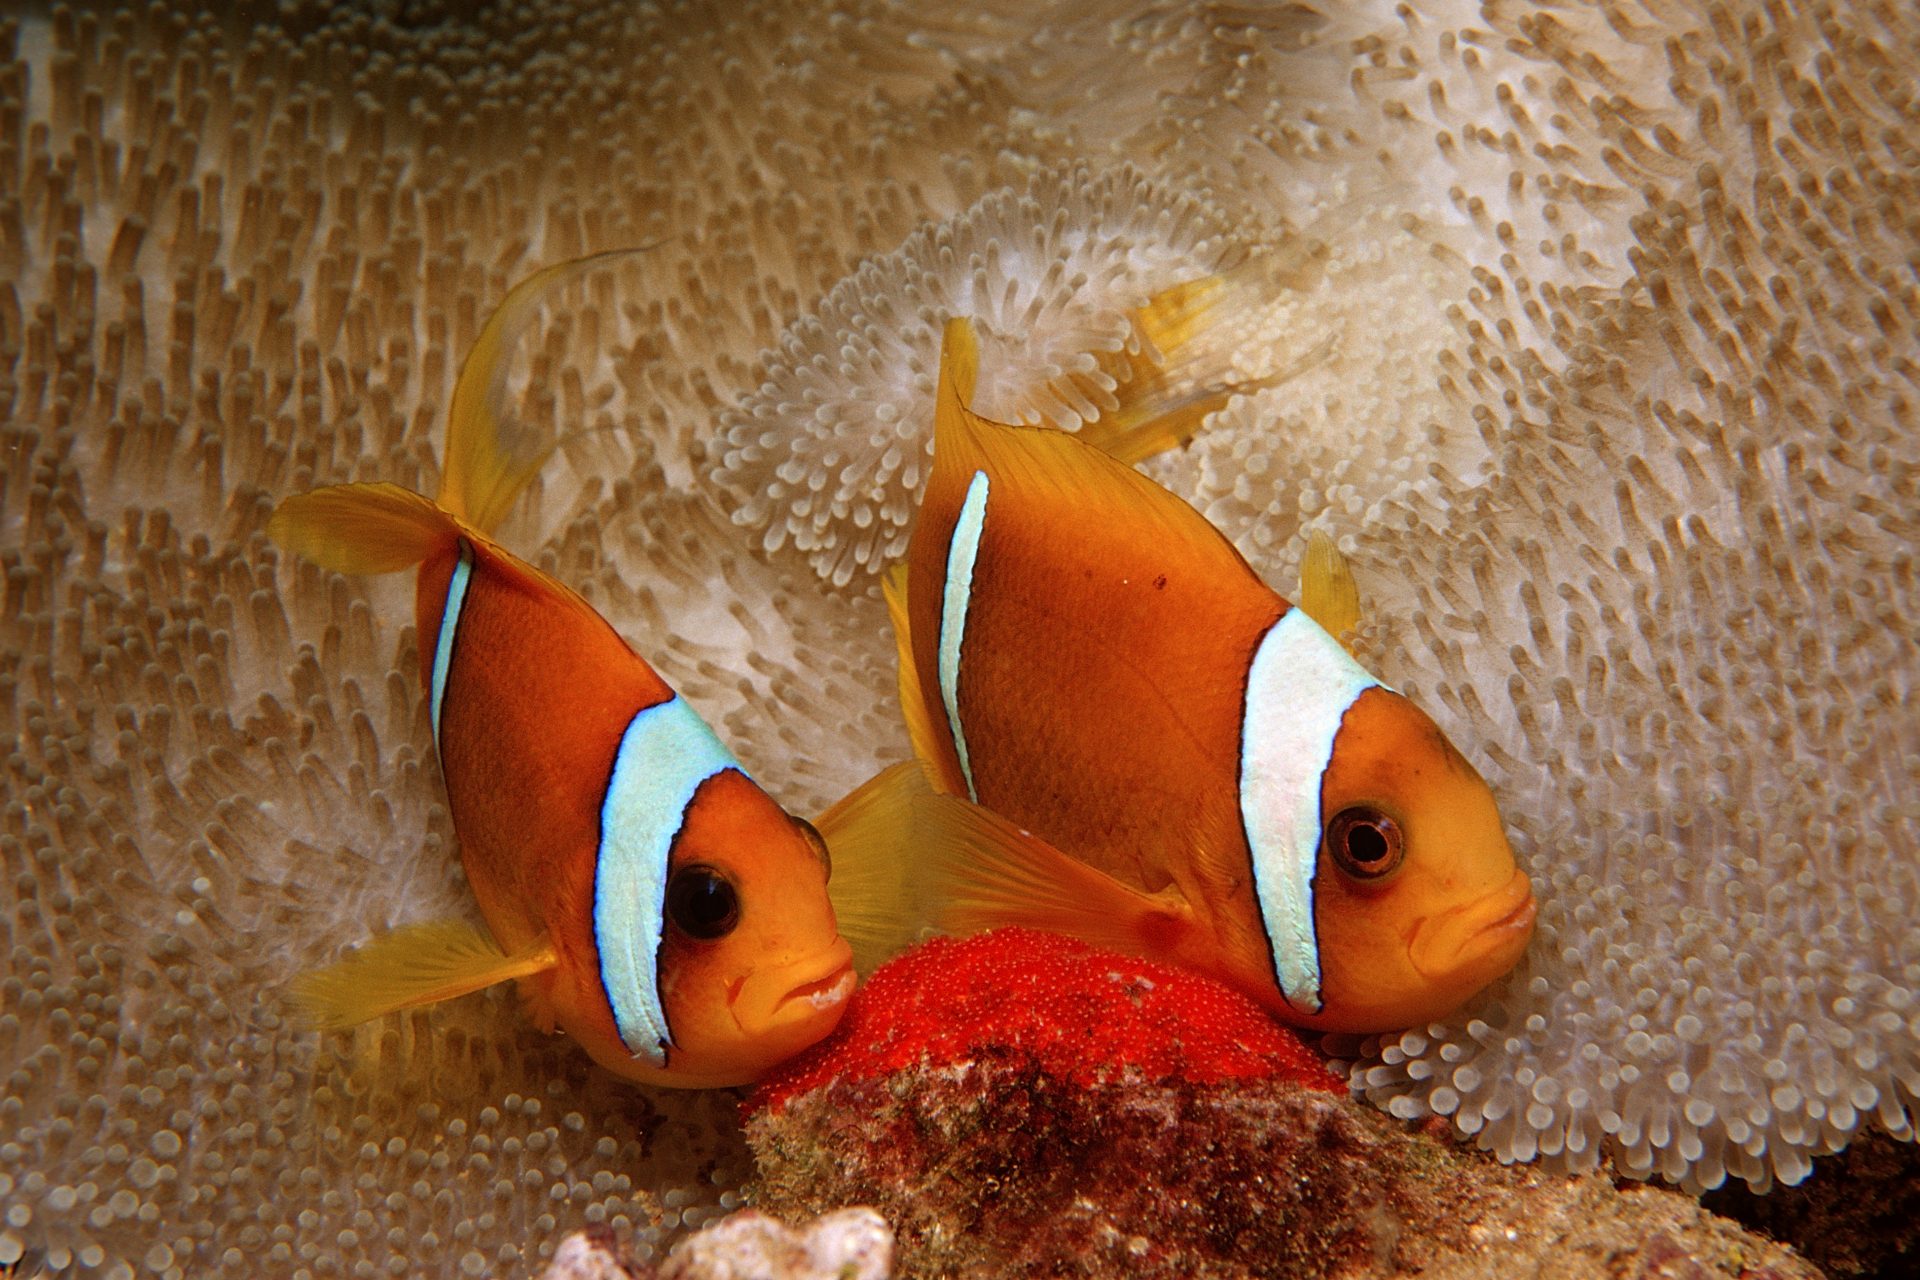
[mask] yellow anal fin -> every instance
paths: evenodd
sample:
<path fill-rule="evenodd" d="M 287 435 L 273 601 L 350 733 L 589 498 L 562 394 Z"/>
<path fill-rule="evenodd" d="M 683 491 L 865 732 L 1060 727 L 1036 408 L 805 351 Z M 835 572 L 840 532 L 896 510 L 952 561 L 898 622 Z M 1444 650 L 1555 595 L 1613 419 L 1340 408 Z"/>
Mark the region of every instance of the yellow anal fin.
<path fill-rule="evenodd" d="M 819 816 L 813 823 L 829 847 L 832 869 L 828 887 L 840 933 L 853 948 L 855 970 L 863 975 L 920 938 L 930 924 L 924 902 L 925 870 L 915 864 L 913 832 L 917 803 L 933 793 L 918 763 L 909 761 L 881 771 Z"/>
<path fill-rule="evenodd" d="M 1002 926 L 1020 926 L 1069 935 L 1101 947 L 1137 954 L 1166 952 L 1192 925 L 1192 910 L 1175 889 L 1149 895 L 1073 858 L 993 812 L 955 796 L 926 795 L 916 805 L 914 836 L 916 854 L 930 869 L 937 927 L 947 932 L 965 934 Z"/>
<path fill-rule="evenodd" d="M 1310 534 L 1301 565 L 1299 605 L 1304 613 L 1337 639 L 1357 626 L 1360 616 L 1358 589 L 1345 556 L 1339 550 L 1332 538 L 1322 531 L 1316 529 Z"/>
<path fill-rule="evenodd" d="M 890 568 L 882 577 L 882 586 L 896 643 L 899 700 L 913 752 L 932 779 L 936 789 L 955 795 L 967 791 L 948 743 L 943 725 L 937 724 L 914 661 L 908 598 L 908 566 L 904 561 Z"/>
<path fill-rule="evenodd" d="M 419 563 L 458 534 L 459 522 L 425 496 L 385 482 L 328 486 L 285 499 L 271 516 L 266 531 L 276 543 L 328 569 L 350 574 L 377 574 L 398 571 Z"/>
<path fill-rule="evenodd" d="M 516 422 L 501 410 L 506 386 L 507 356 L 551 292 L 592 271 L 650 251 L 646 247 L 603 252 L 546 267 L 515 285 L 487 319 L 464 361 L 451 400 L 439 503 L 484 532 L 497 528 L 526 484 L 536 475 L 557 444 L 549 433 Z"/>
<path fill-rule="evenodd" d="M 482 931 L 462 922 L 442 921 L 402 928 L 373 939 L 344 960 L 296 978 L 290 991 L 312 1024 L 325 1030 L 349 1027 L 397 1010 L 453 999 L 504 981 L 528 977 L 554 968 L 559 961 L 551 942 L 543 937 L 510 956 Z"/>

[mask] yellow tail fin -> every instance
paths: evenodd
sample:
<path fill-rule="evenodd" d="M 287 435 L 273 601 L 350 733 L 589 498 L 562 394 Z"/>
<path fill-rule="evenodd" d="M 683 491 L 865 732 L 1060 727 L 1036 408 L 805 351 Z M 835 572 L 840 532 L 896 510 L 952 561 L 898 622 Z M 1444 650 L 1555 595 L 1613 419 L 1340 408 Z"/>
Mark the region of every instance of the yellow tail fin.
<path fill-rule="evenodd" d="M 1305 613 L 1330 634 L 1337 638 L 1356 627 L 1360 617 L 1358 589 L 1346 559 L 1329 536 L 1320 530 L 1314 530 L 1309 537 L 1300 570 L 1300 597 L 1298 603 Z"/>
<path fill-rule="evenodd" d="M 513 955 L 505 954 L 490 937 L 463 922 L 441 921 L 399 929 L 372 940 L 341 962 L 296 978 L 291 994 L 313 1025 L 323 1029 L 343 1029 L 397 1010 L 449 1000 L 509 980 L 527 977 L 552 969 L 558 962 L 553 946 L 544 937 Z"/>
<path fill-rule="evenodd" d="M 607 251 L 546 267 L 517 284 L 488 318 L 464 362 L 452 395 L 439 504 L 484 533 L 497 528 L 526 484 L 536 475 L 557 444 L 550 434 L 515 421 L 500 411 L 505 392 L 507 355 L 550 292 L 594 270 L 650 250 L 643 248 Z"/>
<path fill-rule="evenodd" d="M 328 486 L 283 500 L 270 519 L 266 531 L 276 543 L 329 569 L 350 574 L 377 574 L 402 570 L 423 560 L 458 535 L 459 521 L 424 496 L 394 484 L 380 483 Z"/>
<path fill-rule="evenodd" d="M 1261 378 L 1242 377 L 1231 365 L 1238 345 L 1221 337 L 1230 307 L 1258 305 L 1267 282 L 1256 261 L 1229 271 L 1186 282 L 1162 291 L 1130 315 L 1136 342 L 1102 363 L 1118 383 L 1119 407 L 1078 431 L 1080 438 L 1129 465 L 1192 440 L 1207 417 L 1234 398 L 1286 380 L 1297 371 L 1289 368 Z"/>

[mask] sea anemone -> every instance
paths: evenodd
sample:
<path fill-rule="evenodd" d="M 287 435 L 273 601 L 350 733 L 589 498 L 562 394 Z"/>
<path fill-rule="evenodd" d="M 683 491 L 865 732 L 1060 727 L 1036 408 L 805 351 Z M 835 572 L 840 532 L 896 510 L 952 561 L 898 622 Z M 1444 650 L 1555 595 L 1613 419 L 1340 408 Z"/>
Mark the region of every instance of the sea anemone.
<path fill-rule="evenodd" d="M 1903 7 L 1370 7 L 1327 18 L 1294 5 L 975 7 L 862 3 L 461 6 L 66 6 L 0 23 L 0 720 L 7 739 L 0 896 L 9 959 L 0 994 L 0 1254 L 105 1272 L 371 1274 L 427 1249 L 460 1274 L 523 1265 L 519 1244 L 585 1220 L 663 1234 L 726 1205 L 747 1166 L 728 1100 L 619 1089 L 487 998 L 322 1042 L 283 1018 L 281 984 L 376 927 L 467 911 L 425 725 L 403 585 L 338 579 L 282 561 L 261 533 L 275 498 L 319 481 L 375 478 L 431 487 L 447 387 L 482 317 L 516 277 L 586 250 L 653 244 L 642 279 L 573 300 L 524 360 L 575 439 L 505 537 L 592 596 L 793 809 L 816 812 L 905 748 L 874 581 L 909 509 L 915 433 L 851 413 L 866 392 L 913 413 L 942 307 L 1002 273 L 988 350 L 1001 413 L 1068 420 L 1099 404 L 1075 345 L 1119 336 L 1124 307 L 1175 272 L 1263 252 L 1281 263 L 1270 310 L 1247 323 L 1249 364 L 1304 371 L 1223 414 L 1192 451 L 1156 462 L 1284 590 L 1304 526 L 1337 531 L 1371 605 L 1361 644 L 1385 677 L 1423 700 L 1496 785 L 1543 895 L 1540 935 L 1528 967 L 1453 1022 L 1354 1050 L 1360 1086 L 1401 1113 L 1440 1112 L 1500 1155 L 1766 1185 L 1871 1121 L 1905 1137 L 1916 1084 L 1916 833 L 1914 469 L 1915 16 Z"/>
<path fill-rule="evenodd" d="M 1282 6 L 1242 27 L 1201 28 L 1159 14 L 1055 33 L 1005 57 L 998 86 L 1132 160 L 1156 188 L 1207 192 L 1215 219 L 1266 200 L 1229 238 L 1240 249 L 1289 245 L 1267 312 L 1240 341 L 1302 370 L 1221 413 L 1189 453 L 1154 462 L 1154 475 L 1195 501 L 1277 585 L 1289 585 L 1306 529 L 1333 531 L 1356 565 L 1369 608 L 1357 647 L 1385 678 L 1428 706 L 1494 784 L 1544 905 L 1528 962 L 1454 1020 L 1343 1045 L 1357 1087 L 1399 1116 L 1441 1115 L 1500 1157 L 1663 1177 L 1690 1188 L 1795 1181 L 1867 1123 L 1907 1139 L 1920 1082 L 1920 811 L 1906 801 L 1920 772 L 1920 720 L 1908 712 L 1917 666 L 1904 621 L 1915 606 L 1915 315 L 1912 205 L 1920 131 L 1903 68 L 1920 35 L 1911 13 L 1881 7 L 1809 14 L 1491 12 L 1486 26 L 1413 10 L 1317 27 Z M 1150 52 L 1164 112 L 1083 99 L 1106 40 Z M 806 528 L 809 565 L 845 564 L 823 549 L 872 542 L 865 525 L 838 517 Z M 840 397 L 886 396 L 894 375 L 841 366 Z M 834 428 L 796 412 L 758 426 L 764 437 L 828 437 Z M 841 449 L 817 485 L 871 466 L 871 456 Z M 906 249 L 871 270 L 905 274 Z"/>

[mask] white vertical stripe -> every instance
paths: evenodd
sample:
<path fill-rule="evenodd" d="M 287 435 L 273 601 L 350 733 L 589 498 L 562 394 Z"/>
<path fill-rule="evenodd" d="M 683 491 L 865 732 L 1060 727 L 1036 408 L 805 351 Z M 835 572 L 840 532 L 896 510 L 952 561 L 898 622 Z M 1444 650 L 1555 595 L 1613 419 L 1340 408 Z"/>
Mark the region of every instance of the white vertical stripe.
<path fill-rule="evenodd" d="M 970 483 L 951 537 L 944 582 L 938 653 L 938 675 L 940 689 L 959 764 L 971 799 L 977 800 L 958 703 L 958 680 L 974 569 L 983 530 L 989 484 L 985 471 L 977 471 Z"/>
<path fill-rule="evenodd" d="M 471 575 L 471 549 L 464 540 L 459 545 L 459 557 L 450 580 L 437 637 L 430 684 L 430 713 L 435 742 L 439 742 L 442 707 L 455 639 Z"/>
<path fill-rule="evenodd" d="M 1345 713 L 1364 690 L 1380 684 L 1331 636 L 1296 606 L 1276 621 L 1261 640 L 1249 667 L 1241 738 L 1240 810 L 1252 860 L 1257 895 L 1281 993 L 1298 1012 L 1310 1015 L 1322 1010 L 1321 975 L 1314 917 L 1313 882 L 1322 835 L 1321 784 Z"/>
<path fill-rule="evenodd" d="M 664 931 L 664 901 L 670 851 L 699 785 L 716 773 L 741 767 L 704 722 L 681 698 L 675 696 L 636 712 L 623 734 L 602 805 L 593 920 L 603 983 L 621 1039 L 634 1056 L 656 1067 L 665 1066 L 671 1034 L 658 985 L 658 954 Z"/>

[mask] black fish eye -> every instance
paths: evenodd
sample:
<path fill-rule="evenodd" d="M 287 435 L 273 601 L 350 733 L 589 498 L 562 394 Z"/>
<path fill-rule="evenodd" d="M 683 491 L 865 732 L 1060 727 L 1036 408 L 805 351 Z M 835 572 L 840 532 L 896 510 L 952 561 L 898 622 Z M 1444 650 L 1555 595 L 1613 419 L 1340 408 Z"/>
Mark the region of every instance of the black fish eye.
<path fill-rule="evenodd" d="M 666 908 L 669 919 L 684 933 L 697 940 L 710 941 L 725 936 L 737 926 L 741 912 L 736 888 L 715 868 L 700 863 L 679 869 L 670 877 L 666 895 Z"/>
<path fill-rule="evenodd" d="M 1392 873 L 1401 863 L 1404 853 L 1404 839 L 1399 825 L 1389 816 L 1373 806 L 1354 805 L 1340 811 L 1327 823 L 1324 843 L 1341 871 L 1357 880 L 1376 881 Z"/>

